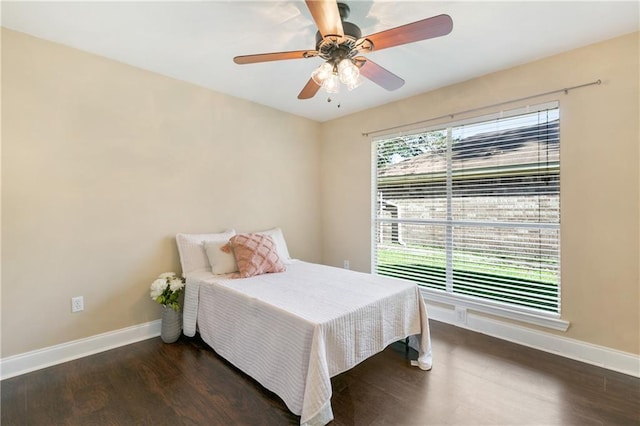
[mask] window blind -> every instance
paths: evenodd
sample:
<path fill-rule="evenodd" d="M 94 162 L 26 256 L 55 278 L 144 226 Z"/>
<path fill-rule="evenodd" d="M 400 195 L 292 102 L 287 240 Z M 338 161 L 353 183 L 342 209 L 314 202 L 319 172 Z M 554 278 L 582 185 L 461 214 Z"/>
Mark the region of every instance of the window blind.
<path fill-rule="evenodd" d="M 374 192 L 375 200 L 373 266 L 378 274 L 407 278 L 427 288 L 463 297 L 545 312 L 560 313 L 560 186 L 559 113 L 557 102 L 489 117 L 483 117 L 419 132 L 374 140 Z"/>

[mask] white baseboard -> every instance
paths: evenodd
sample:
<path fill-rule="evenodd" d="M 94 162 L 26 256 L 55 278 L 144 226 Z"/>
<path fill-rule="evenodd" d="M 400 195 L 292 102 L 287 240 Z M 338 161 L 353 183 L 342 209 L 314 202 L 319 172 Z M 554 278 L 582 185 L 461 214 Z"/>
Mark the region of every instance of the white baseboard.
<path fill-rule="evenodd" d="M 533 348 L 629 375 L 640 378 L 640 356 L 633 354 L 549 333 L 490 318 L 467 311 L 466 316 L 466 321 L 462 322 L 457 320 L 455 310 L 431 304 L 425 299 L 429 317 L 435 320 Z"/>
<path fill-rule="evenodd" d="M 636 355 L 516 325 L 467 312 L 465 323 L 457 322 L 455 310 L 427 303 L 429 317 L 435 320 L 471 330 L 526 346 L 640 378 L 640 357 Z M 0 381 L 5 379 L 129 344 L 155 337 L 160 335 L 160 319 L 150 322 L 54 346 L 0 359 Z"/>
<path fill-rule="evenodd" d="M 161 320 L 156 320 L 150 322 L 113 331 L 41 349 L 0 359 L 0 380 L 2 380 L 51 366 L 87 356 L 136 342 L 159 336 Z"/>

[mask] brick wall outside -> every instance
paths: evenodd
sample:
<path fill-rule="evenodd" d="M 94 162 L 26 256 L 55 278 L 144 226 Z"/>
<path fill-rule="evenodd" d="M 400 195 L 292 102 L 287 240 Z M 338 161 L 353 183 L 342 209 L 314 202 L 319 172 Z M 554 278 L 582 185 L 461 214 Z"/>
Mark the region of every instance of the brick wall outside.
<path fill-rule="evenodd" d="M 453 220 L 513 222 L 522 223 L 559 223 L 559 197 L 555 195 L 546 195 L 524 196 L 507 196 L 455 198 L 453 202 Z M 498 246 L 499 250 L 492 255 L 507 257 L 515 251 L 537 255 L 548 253 L 553 256 L 558 256 L 558 229 L 513 228 L 469 226 L 458 226 L 453 229 L 454 246 L 462 245 L 481 254 L 487 250 L 487 246 Z M 380 225 L 377 234 L 378 241 L 387 244 L 397 243 L 398 239 L 395 234 L 399 234 L 399 241 L 411 247 L 421 241 L 430 240 L 430 246 L 444 248 L 446 227 L 442 225 L 418 224 L 401 224 L 396 228 L 389 223 Z M 398 219 L 425 219 L 446 220 L 446 198 L 430 198 L 432 199 L 385 200 L 397 206 Z M 381 217 L 392 218 L 391 210 L 385 209 Z"/>

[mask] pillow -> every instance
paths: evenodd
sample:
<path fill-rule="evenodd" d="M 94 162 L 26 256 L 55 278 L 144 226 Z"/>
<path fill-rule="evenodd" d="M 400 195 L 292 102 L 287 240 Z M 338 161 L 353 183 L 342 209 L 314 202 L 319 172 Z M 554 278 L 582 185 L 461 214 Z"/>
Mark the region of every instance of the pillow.
<path fill-rule="evenodd" d="M 244 278 L 269 273 L 285 271 L 285 267 L 281 260 L 277 251 L 276 245 L 271 235 L 255 234 L 239 234 L 233 237 L 229 240 L 229 244 L 233 250 L 239 271 L 239 277 Z"/>
<path fill-rule="evenodd" d="M 204 246 L 204 242 L 226 242 L 237 233 L 232 229 L 221 233 L 201 234 L 186 234 L 180 233 L 176 235 L 176 240 L 178 248 L 182 270 L 182 275 L 186 277 L 186 275 L 192 272 L 211 270 L 211 269 Z"/>
<path fill-rule="evenodd" d="M 219 242 L 205 242 L 204 245 L 211 268 L 212 273 L 217 275 L 238 272 L 238 267 L 234 255 L 234 253 L 228 250 L 223 250 L 222 247 L 227 245 L 229 241 L 221 241 Z"/>
<path fill-rule="evenodd" d="M 280 258 L 283 263 L 288 264 L 293 263 L 289 253 L 287 245 L 282 232 L 281 228 L 277 227 L 275 228 L 259 232 L 256 234 L 268 235 L 272 237 L 276 245 L 278 253 Z"/>

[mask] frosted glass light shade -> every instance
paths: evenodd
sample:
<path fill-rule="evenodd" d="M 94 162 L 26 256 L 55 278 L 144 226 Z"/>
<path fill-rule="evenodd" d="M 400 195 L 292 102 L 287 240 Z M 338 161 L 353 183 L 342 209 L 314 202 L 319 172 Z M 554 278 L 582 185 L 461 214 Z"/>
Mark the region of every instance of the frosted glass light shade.
<path fill-rule="evenodd" d="M 351 91 L 356 88 L 360 86 L 364 81 L 360 75 L 358 75 L 357 80 L 347 85 L 348 90 Z"/>
<path fill-rule="evenodd" d="M 329 77 L 324 80 L 322 84 L 322 88 L 328 93 L 339 93 L 340 85 L 340 80 L 337 74 L 331 74 Z"/>
<path fill-rule="evenodd" d="M 355 85 L 358 81 L 360 77 L 360 73 L 358 67 L 349 59 L 342 59 L 338 64 L 337 68 L 340 79 L 345 85 L 350 86 Z"/>
<path fill-rule="evenodd" d="M 325 62 L 317 68 L 312 72 L 311 77 L 318 85 L 322 86 L 324 81 L 328 78 L 333 74 L 333 65 L 328 62 Z"/>

